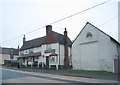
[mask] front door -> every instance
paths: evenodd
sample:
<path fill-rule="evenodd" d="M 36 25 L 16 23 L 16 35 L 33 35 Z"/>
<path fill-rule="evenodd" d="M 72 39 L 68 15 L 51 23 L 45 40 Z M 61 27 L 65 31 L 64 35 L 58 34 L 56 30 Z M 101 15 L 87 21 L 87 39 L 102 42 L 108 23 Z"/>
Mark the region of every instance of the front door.
<path fill-rule="evenodd" d="M 49 68 L 49 56 L 46 56 L 46 67 Z"/>

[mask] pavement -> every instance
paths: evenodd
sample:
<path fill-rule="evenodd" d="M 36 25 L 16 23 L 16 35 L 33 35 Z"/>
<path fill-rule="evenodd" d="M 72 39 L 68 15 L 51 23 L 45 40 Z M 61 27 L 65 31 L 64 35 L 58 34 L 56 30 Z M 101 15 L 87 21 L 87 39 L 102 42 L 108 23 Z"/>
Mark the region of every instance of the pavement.
<path fill-rule="evenodd" d="M 35 67 L 29 67 L 25 68 L 25 67 L 20 68 L 14 67 L 10 67 L 2 66 L 2 68 L 6 68 L 16 70 L 26 71 L 31 72 L 42 73 L 53 74 L 67 76 L 77 77 L 90 78 L 95 79 L 110 80 L 116 80 L 117 82 L 118 78 L 118 74 L 112 73 L 100 73 L 102 72 L 94 73 L 82 73 L 78 72 L 80 73 L 74 71 L 71 69 L 66 69 L 58 70 L 50 69 L 46 69 Z"/>

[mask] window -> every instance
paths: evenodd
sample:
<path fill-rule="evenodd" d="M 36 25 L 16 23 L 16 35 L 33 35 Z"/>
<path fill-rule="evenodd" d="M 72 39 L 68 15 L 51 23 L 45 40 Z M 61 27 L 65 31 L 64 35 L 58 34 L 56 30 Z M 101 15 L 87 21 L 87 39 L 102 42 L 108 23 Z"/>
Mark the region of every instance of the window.
<path fill-rule="evenodd" d="M 30 50 L 29 48 L 29 53 L 33 53 L 33 48 L 31 48 Z"/>
<path fill-rule="evenodd" d="M 46 50 L 51 50 L 52 48 L 51 44 L 47 44 L 46 46 Z"/>
<path fill-rule="evenodd" d="M 92 37 L 92 33 L 90 32 L 88 32 L 86 36 L 87 37 Z"/>
<path fill-rule="evenodd" d="M 24 51 L 20 51 L 20 55 L 23 55 L 24 53 Z"/>
<path fill-rule="evenodd" d="M 49 58 L 50 62 L 56 62 L 56 57 L 58 56 L 53 56 L 49 57 L 50 59 Z"/>
<path fill-rule="evenodd" d="M 11 51 L 10 54 L 13 55 L 13 49 L 9 50 Z"/>
<path fill-rule="evenodd" d="M 28 50 L 25 50 L 25 54 L 29 53 L 28 52 Z"/>

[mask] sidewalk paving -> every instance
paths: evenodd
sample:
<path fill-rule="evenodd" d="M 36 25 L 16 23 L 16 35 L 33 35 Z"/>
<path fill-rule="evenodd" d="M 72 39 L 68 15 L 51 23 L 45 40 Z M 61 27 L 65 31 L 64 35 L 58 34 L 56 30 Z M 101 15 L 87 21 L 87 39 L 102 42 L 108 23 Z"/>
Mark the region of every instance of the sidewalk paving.
<path fill-rule="evenodd" d="M 57 70 L 49 69 L 45 69 L 34 67 L 31 68 L 31 67 L 24 68 L 26 67 L 22 68 L 24 67 L 20 68 L 14 67 L 9 67 L 3 66 L 3 68 L 14 69 L 15 70 L 19 70 L 33 72 L 43 73 L 54 74 L 68 76 L 80 77 L 89 78 L 97 79 L 110 80 L 116 80 L 117 82 L 118 78 L 118 74 L 112 73 L 99 73 L 101 72 L 95 73 L 84 73 L 76 72 L 71 69 L 67 69 Z"/>

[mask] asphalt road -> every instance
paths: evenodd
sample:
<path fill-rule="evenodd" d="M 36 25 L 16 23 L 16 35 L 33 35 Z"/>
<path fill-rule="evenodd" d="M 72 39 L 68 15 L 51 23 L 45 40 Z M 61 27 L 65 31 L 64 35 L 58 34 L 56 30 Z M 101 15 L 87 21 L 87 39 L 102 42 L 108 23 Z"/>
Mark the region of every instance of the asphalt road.
<path fill-rule="evenodd" d="M 21 72 L 17 71 L 19 72 L 11 70 L 2 69 L 2 83 L 68 83 L 71 81 L 66 81 L 58 79 L 51 78 L 43 76 L 37 75 L 33 75 L 33 73 L 29 74 L 23 73 L 25 72 Z"/>
<path fill-rule="evenodd" d="M 111 84 L 113 83 L 117 83 L 117 81 L 106 80 L 96 79 L 87 78 L 77 77 L 58 75 L 50 74 L 42 73 L 30 72 L 22 71 L 7 69 L 0 69 L 0 72 L 2 72 L 2 79 L 1 77 L 2 83 L 99 83 L 99 85 L 101 85 L 102 82 L 102 85 L 110 85 L 111 82 Z M 107 84 L 108 83 L 110 84 Z"/>

